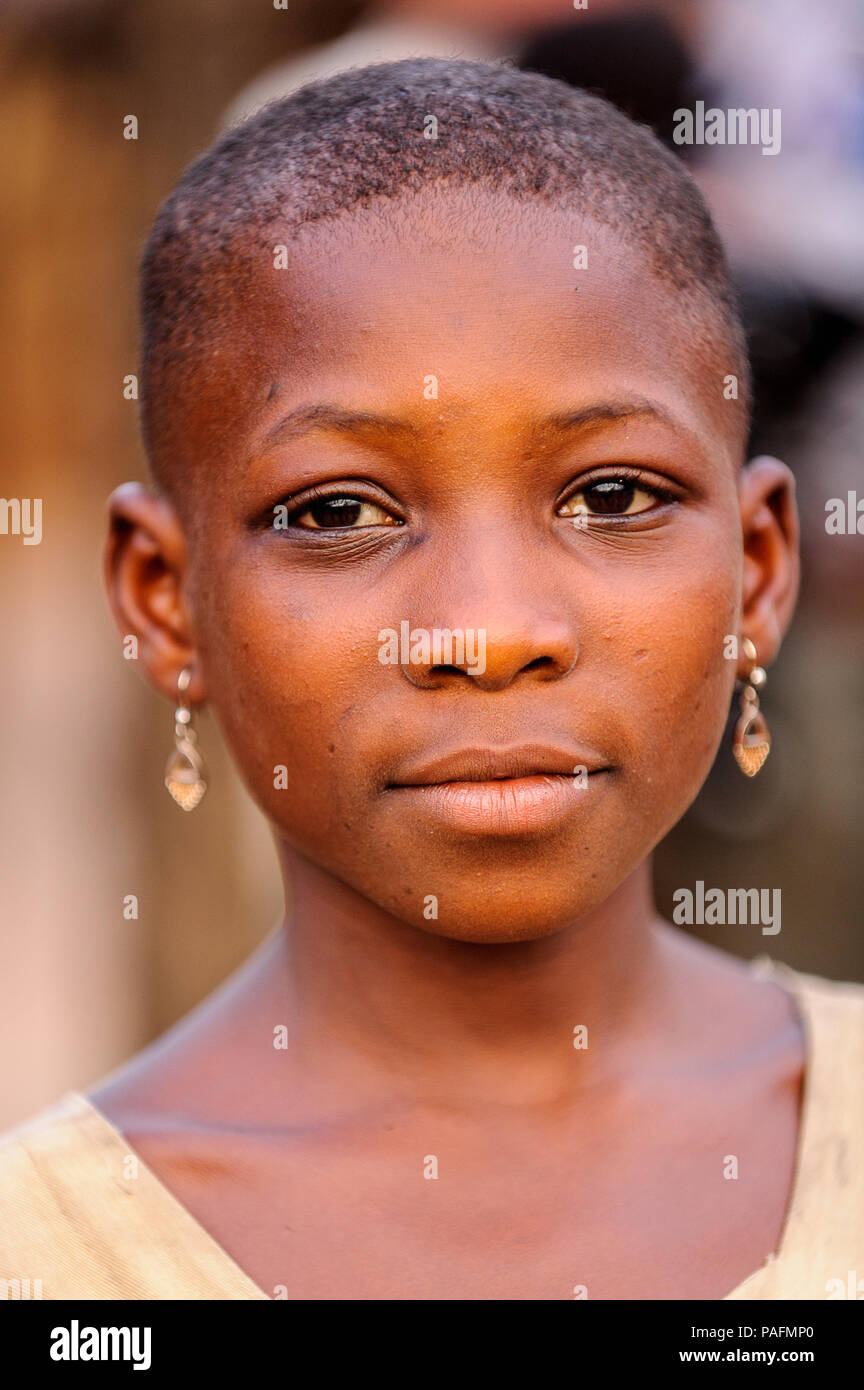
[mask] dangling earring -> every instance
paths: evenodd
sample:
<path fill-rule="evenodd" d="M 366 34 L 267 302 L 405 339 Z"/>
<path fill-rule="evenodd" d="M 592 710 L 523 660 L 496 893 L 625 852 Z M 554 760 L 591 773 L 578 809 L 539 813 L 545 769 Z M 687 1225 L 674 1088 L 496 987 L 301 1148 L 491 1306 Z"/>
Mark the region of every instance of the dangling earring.
<path fill-rule="evenodd" d="M 184 668 L 178 676 L 178 691 L 174 733 L 175 747 L 168 760 L 165 771 L 164 784 L 177 804 L 187 812 L 196 808 L 207 790 L 206 769 L 204 762 L 196 747 L 197 737 L 192 725 L 192 711 L 185 703 L 183 697 L 190 684 L 191 674 L 188 668 Z"/>
<path fill-rule="evenodd" d="M 742 640 L 742 649 L 747 660 L 753 664 L 739 697 L 740 713 L 733 739 L 733 753 L 739 767 L 746 776 L 753 777 L 759 772 L 768 756 L 771 746 L 771 737 L 764 716 L 760 711 L 760 704 L 757 690 L 765 685 L 767 678 L 765 670 L 757 664 L 757 652 L 754 644 L 748 637 Z"/>

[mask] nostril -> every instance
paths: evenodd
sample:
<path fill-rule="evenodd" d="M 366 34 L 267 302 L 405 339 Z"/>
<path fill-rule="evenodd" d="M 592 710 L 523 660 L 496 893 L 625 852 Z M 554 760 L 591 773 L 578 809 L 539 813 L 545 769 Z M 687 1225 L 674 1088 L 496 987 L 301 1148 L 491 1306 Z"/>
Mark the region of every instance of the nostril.
<path fill-rule="evenodd" d="M 446 675 L 453 674 L 460 675 L 464 673 L 461 668 L 454 665 L 439 664 L 429 667 L 429 675 Z"/>
<path fill-rule="evenodd" d="M 522 669 L 528 671 L 550 668 L 555 666 L 554 660 L 550 657 L 539 657 L 526 664 Z"/>

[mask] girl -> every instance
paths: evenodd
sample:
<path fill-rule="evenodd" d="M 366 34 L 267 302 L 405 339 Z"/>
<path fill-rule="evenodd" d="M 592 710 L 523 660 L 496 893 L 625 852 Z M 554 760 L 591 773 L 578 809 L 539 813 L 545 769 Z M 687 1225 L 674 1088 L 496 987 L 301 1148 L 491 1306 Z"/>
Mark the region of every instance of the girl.
<path fill-rule="evenodd" d="M 693 801 L 717 754 L 731 699 L 741 704 L 734 755 L 755 776 L 771 745 L 759 697 L 797 598 L 797 525 L 790 472 L 771 457 L 745 463 L 749 374 L 725 260 L 696 185 L 656 139 L 602 101 L 545 78 L 481 63 L 420 59 L 352 71 L 301 90 L 227 135 L 188 171 L 157 219 L 143 265 L 143 427 L 156 486 L 124 485 L 112 495 L 104 571 L 120 633 L 135 633 L 150 682 L 176 706 L 167 789 L 190 812 L 207 789 L 193 710 L 209 700 L 248 788 L 270 823 L 286 886 L 285 920 L 222 989 L 118 1072 L 9 1135 L 0 1159 L 0 1276 L 42 1278 L 46 1298 L 530 1299 L 822 1299 L 864 1261 L 863 1131 L 856 1081 L 864 1066 L 864 987 L 825 982 L 764 961 L 749 965 L 687 937 L 657 917 L 650 896 L 650 852 Z"/>

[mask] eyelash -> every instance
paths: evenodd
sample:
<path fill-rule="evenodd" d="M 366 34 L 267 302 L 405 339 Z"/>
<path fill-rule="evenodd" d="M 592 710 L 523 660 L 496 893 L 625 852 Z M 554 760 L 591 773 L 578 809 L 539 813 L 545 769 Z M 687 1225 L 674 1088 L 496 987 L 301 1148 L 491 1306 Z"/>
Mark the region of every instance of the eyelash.
<path fill-rule="evenodd" d="M 296 527 L 296 520 L 318 502 L 331 500 L 344 499 L 377 507 L 382 511 L 388 512 L 393 518 L 394 526 L 386 529 L 400 529 L 404 524 L 403 519 L 394 515 L 391 507 L 378 497 L 370 495 L 362 490 L 355 484 L 350 483 L 339 488 L 310 487 L 299 500 L 284 496 L 267 511 L 266 516 L 268 524 L 273 525 L 276 508 L 285 507 L 288 526 L 300 530 L 311 532 L 318 530 L 344 534 L 350 531 L 360 532 L 371 528 L 365 527 Z"/>
<path fill-rule="evenodd" d="M 390 507 L 380 499 L 363 493 L 349 484 L 341 488 L 312 487 L 298 500 L 287 497 L 281 499 L 266 511 L 267 524 L 272 525 L 277 507 L 285 507 L 288 528 L 310 532 L 321 531 L 339 534 L 371 530 L 370 526 L 324 527 L 297 527 L 296 521 L 318 501 L 345 499 L 377 507 L 393 516 L 393 525 L 383 529 L 399 529 L 405 525 L 404 519 L 394 515 Z M 608 470 L 583 478 L 554 505 L 558 519 L 571 521 L 574 517 L 560 517 L 560 509 L 576 498 L 602 483 L 624 483 L 655 498 L 660 505 L 667 505 L 678 500 L 678 493 L 670 486 L 650 481 L 639 469 L 621 468 Z M 634 518 L 653 514 L 660 507 L 650 507 L 634 513 L 576 514 L 585 516 L 593 524 L 632 524 Z"/>
<path fill-rule="evenodd" d="M 560 509 L 576 498 L 602 483 L 621 483 L 629 485 L 634 491 L 645 493 L 655 498 L 658 505 L 633 513 L 584 514 L 591 523 L 603 525 L 610 523 L 632 525 L 635 518 L 652 515 L 665 505 L 669 505 L 679 500 L 680 492 L 670 484 L 665 484 L 647 476 L 638 469 L 625 467 L 609 469 L 579 479 L 578 484 L 570 489 L 556 504 L 556 515 L 561 519 L 572 521 L 574 517 L 560 517 Z"/>

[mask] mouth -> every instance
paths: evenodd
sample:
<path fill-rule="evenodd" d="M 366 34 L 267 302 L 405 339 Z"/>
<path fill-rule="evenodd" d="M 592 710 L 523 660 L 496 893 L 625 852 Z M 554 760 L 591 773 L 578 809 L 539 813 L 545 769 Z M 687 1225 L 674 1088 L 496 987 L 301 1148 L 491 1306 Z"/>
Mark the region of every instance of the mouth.
<path fill-rule="evenodd" d="M 553 829 L 586 807 L 613 768 L 595 752 L 575 747 L 565 749 L 526 744 L 515 748 L 474 748 L 456 751 L 400 773 L 386 788 L 422 817 L 442 827 L 477 835 L 519 835 L 543 833 Z"/>

